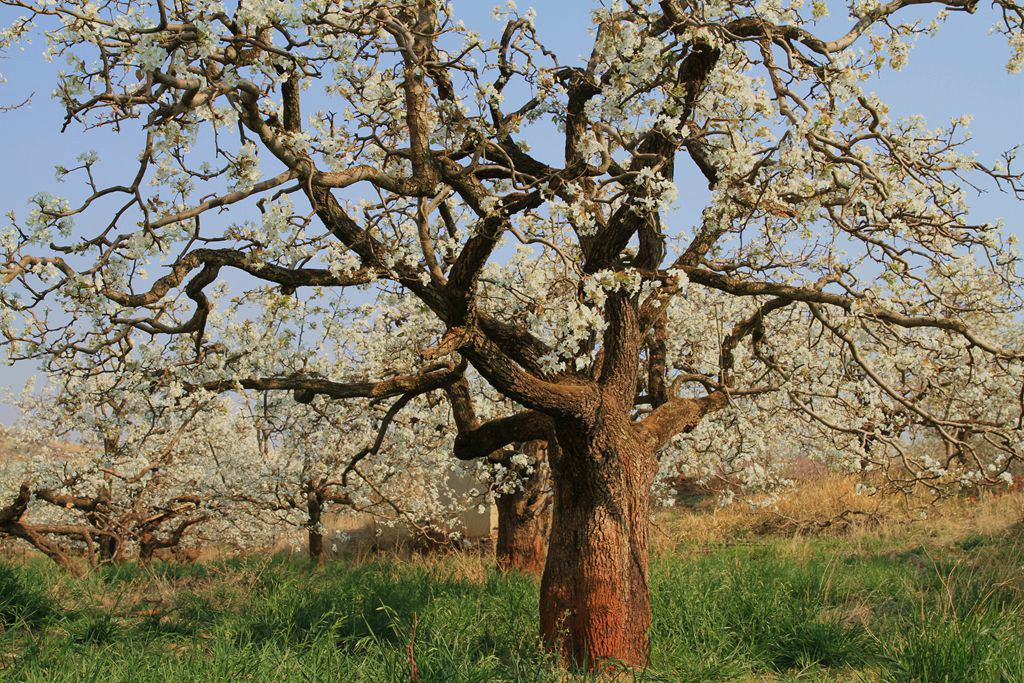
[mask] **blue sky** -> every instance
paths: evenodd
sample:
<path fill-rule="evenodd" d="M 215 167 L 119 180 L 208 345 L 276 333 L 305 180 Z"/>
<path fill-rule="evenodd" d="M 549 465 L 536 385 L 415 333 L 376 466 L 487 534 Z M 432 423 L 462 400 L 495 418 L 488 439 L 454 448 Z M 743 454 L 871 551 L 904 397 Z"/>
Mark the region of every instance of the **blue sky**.
<path fill-rule="evenodd" d="M 886 72 L 867 86 L 889 104 L 893 117 L 920 114 L 935 126 L 963 114 L 974 115 L 972 149 L 983 160 L 994 160 L 1001 151 L 1024 142 L 1024 76 L 1010 76 L 1004 68 L 1009 51 L 1002 36 L 987 34 L 996 17 L 984 6 L 975 15 L 953 14 L 935 37 L 921 39 L 911 53 L 909 65 L 901 72 Z M 117 170 L 119 159 L 130 160 L 136 152 L 139 138 L 129 132 L 121 138 L 110 132 L 84 134 L 73 125 L 62 135 L 63 109 L 49 97 L 59 64 L 50 64 L 40 57 L 45 45 L 39 41 L 0 58 L 0 71 L 8 81 L 0 87 L 0 104 L 14 104 L 34 93 L 30 106 L 0 115 L 4 133 L 6 158 L 0 170 L 0 205 L 21 215 L 27 211 L 27 199 L 35 193 L 71 194 L 75 185 L 64 186 L 54 180 L 54 164 L 73 165 L 78 154 L 88 149 L 98 150 L 107 170 Z M 563 63 L 578 62 L 589 51 L 589 11 L 596 3 L 582 0 L 536 0 L 518 2 L 522 10 L 531 4 L 537 11 L 536 26 L 541 39 L 558 53 Z M 973 216 L 980 221 L 1003 217 L 1008 228 L 1024 238 L 1024 214 L 1019 203 L 996 192 L 972 198 Z M 456 13 L 471 28 L 488 37 L 500 31 L 500 25 L 491 18 L 493 0 L 455 0 Z M 23 364 L 12 367 L 0 365 L 0 389 L 18 393 L 36 368 Z M 829 2 L 833 15 L 819 31 L 826 38 L 836 37 L 849 23 L 843 7 Z M 706 191 L 700 181 L 690 190 L 685 182 L 680 183 L 680 202 L 697 208 Z M 0 403 L 0 421 L 9 423 L 15 414 L 9 405 Z M 16 15 L 7 8 L 0 9 L 0 22 L 7 23 Z M 935 12 L 924 10 L 919 16 L 930 16 Z"/>

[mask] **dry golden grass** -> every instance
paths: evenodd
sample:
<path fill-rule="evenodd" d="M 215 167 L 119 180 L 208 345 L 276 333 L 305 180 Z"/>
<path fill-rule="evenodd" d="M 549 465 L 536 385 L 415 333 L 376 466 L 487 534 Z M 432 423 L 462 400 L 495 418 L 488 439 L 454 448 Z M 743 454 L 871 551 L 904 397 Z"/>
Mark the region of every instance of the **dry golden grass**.
<path fill-rule="evenodd" d="M 976 498 L 955 499 L 947 502 L 938 509 L 940 513 L 928 527 L 939 543 L 972 534 L 988 535 L 1005 534 L 1023 535 L 1024 531 L 1021 525 L 1024 520 L 1024 489 L 1016 488 L 1009 491 L 986 492 Z"/>
<path fill-rule="evenodd" d="M 972 534 L 991 535 L 1018 530 L 1024 535 L 1024 489 L 988 491 L 975 496 L 954 497 L 934 504 L 924 493 L 913 495 L 884 494 L 868 495 L 857 492 L 857 478 L 852 476 L 824 475 L 810 479 L 775 497 L 757 496 L 737 501 L 723 507 L 715 507 L 711 501 L 691 509 L 679 508 L 662 511 L 655 516 L 652 543 L 655 550 L 668 550 L 684 543 L 708 547 L 768 535 L 797 537 L 814 534 L 886 534 L 915 530 L 940 543 L 951 542 Z"/>

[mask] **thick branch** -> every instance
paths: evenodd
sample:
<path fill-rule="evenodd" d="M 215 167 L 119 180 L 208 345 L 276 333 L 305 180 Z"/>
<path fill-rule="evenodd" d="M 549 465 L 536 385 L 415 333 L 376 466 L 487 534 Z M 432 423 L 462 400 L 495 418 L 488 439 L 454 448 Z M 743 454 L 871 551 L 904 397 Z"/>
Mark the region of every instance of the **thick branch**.
<path fill-rule="evenodd" d="M 231 391 L 240 388 L 262 391 L 275 390 L 294 391 L 297 402 L 308 403 L 317 395 L 323 395 L 333 399 L 366 398 L 385 398 L 409 392 L 421 393 L 441 388 L 452 382 L 465 371 L 465 361 L 458 364 L 438 363 L 427 366 L 417 373 L 400 375 L 378 381 L 364 380 L 348 382 L 337 382 L 319 378 L 304 376 L 253 378 L 242 378 L 210 382 L 190 387 L 215 392 Z"/>
<path fill-rule="evenodd" d="M 695 428 L 705 416 L 728 405 L 728 398 L 725 393 L 716 391 L 702 398 L 676 398 L 658 407 L 637 426 L 653 452 L 657 452 L 667 444 L 670 439 L 678 434 L 688 432 Z"/>
<path fill-rule="evenodd" d="M 492 453 L 512 444 L 534 440 L 547 440 L 551 429 L 551 419 L 537 411 L 527 411 L 510 416 L 489 421 L 472 429 L 465 431 L 460 430 L 456 438 L 454 452 L 456 457 L 461 460 L 470 460 L 489 456 Z"/>

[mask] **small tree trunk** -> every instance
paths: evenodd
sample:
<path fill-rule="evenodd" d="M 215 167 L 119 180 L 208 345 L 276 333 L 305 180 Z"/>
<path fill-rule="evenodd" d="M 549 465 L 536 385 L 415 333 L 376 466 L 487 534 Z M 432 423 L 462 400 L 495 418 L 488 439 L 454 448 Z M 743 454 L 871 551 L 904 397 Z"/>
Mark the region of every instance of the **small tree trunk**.
<path fill-rule="evenodd" d="M 111 536 L 104 535 L 99 537 L 97 544 L 99 557 L 102 562 L 113 562 L 116 560 L 118 547 L 117 540 Z"/>
<path fill-rule="evenodd" d="M 556 442 L 548 447 L 555 492 L 550 542 L 541 588 L 540 616 L 542 636 L 569 661 L 594 669 L 611 660 L 643 666 L 649 658 L 650 600 L 648 586 L 648 540 L 650 493 L 658 463 L 634 430 L 626 416 L 600 415 L 595 426 L 555 423 Z"/>
<path fill-rule="evenodd" d="M 96 533 L 97 558 L 100 563 L 111 563 L 118 559 L 119 544 L 117 538 L 106 533 Z M 86 519 L 90 525 L 99 532 L 103 532 L 107 531 L 105 518 L 97 514 L 89 514 Z"/>
<path fill-rule="evenodd" d="M 156 539 L 150 534 L 145 533 L 140 536 L 138 557 L 137 561 L 140 566 L 149 566 L 152 562 L 156 550 L 158 546 Z"/>
<path fill-rule="evenodd" d="M 110 482 L 113 476 L 109 473 L 104 473 L 104 484 L 100 489 L 98 494 L 103 503 L 91 512 L 87 518 L 90 524 L 95 528 L 105 530 L 109 529 L 111 516 L 110 505 Z M 103 563 L 111 563 L 121 559 L 121 544 L 119 538 L 104 534 L 98 536 L 98 552 L 99 560 Z"/>
<path fill-rule="evenodd" d="M 533 441 L 525 443 L 521 452 L 531 457 L 534 471 L 524 480 L 522 490 L 496 497 L 498 516 L 498 531 L 496 547 L 496 564 L 501 571 L 515 570 L 540 576 L 543 571 L 547 549 L 551 517 L 550 471 L 547 464 L 546 442 Z"/>
<path fill-rule="evenodd" d="M 321 530 L 321 523 L 323 508 L 323 496 L 318 490 L 312 490 L 307 495 L 308 525 L 307 529 L 308 545 L 308 552 L 310 560 L 318 563 L 323 561 L 323 536 Z"/>

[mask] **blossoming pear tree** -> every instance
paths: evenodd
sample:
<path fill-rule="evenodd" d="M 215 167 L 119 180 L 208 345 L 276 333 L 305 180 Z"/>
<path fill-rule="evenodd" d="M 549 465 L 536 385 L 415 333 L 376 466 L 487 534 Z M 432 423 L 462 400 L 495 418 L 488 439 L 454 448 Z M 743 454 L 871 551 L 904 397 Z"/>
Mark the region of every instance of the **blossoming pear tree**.
<path fill-rule="evenodd" d="M 29 495 L 64 506 L 47 492 L 52 488 L 79 494 L 74 509 L 106 524 L 94 530 L 102 559 L 123 559 L 127 547 L 145 563 L 160 544 L 142 543 L 127 521 L 112 522 L 114 508 L 169 522 L 170 516 L 154 514 L 151 503 L 175 485 L 195 509 L 202 509 L 203 538 L 215 538 L 217 546 L 268 547 L 294 527 L 306 529 L 311 558 L 322 559 L 324 515 L 356 511 L 372 515 L 379 524 L 404 526 L 435 535 L 456 529 L 455 517 L 467 507 L 477 507 L 485 496 L 484 486 L 456 491 L 450 485 L 456 477 L 475 474 L 451 456 L 453 434 L 446 427 L 448 411 L 442 394 L 413 401 L 417 394 L 405 394 L 390 406 L 373 397 L 328 401 L 318 396 L 295 401 L 286 393 L 247 389 L 238 381 L 226 383 L 204 363 L 196 363 L 190 343 L 174 343 L 155 350 L 140 342 L 129 367 L 114 371 L 68 367 L 52 375 L 46 392 L 38 395 L 28 389 L 21 400 L 22 418 L 11 434 L 11 449 L 24 455 L 6 478 L 13 491 L 30 481 Z M 259 377 L 266 364 L 296 362 L 306 350 L 281 332 L 292 321 L 331 335 L 337 327 L 327 318 L 275 293 L 263 314 L 266 326 L 236 320 L 229 312 L 209 328 L 213 333 L 240 341 L 239 348 L 259 347 L 260 353 L 232 353 L 231 367 Z M 349 353 L 375 338 L 375 327 L 399 312 L 380 308 L 381 314 L 360 333 L 347 335 Z M 330 367 L 335 375 L 346 374 L 343 356 Z M 52 487 L 46 485 L 56 467 L 63 473 Z M 328 342 L 306 330 L 316 346 Z M 236 398 L 222 398 L 225 389 L 235 390 Z M 265 380 L 243 380 L 247 386 L 259 385 Z M 359 354 L 362 363 L 370 363 L 370 354 Z M 332 313 L 339 318 L 343 307 L 335 306 Z M 110 553 L 103 544 L 115 543 Z"/>
<path fill-rule="evenodd" d="M 404 413 L 387 407 L 366 406 L 355 400 L 337 401 L 314 399 L 309 405 L 297 404 L 286 393 L 268 392 L 244 392 L 247 407 L 237 415 L 257 434 L 259 457 L 242 459 L 229 454 L 217 467 L 221 480 L 208 494 L 233 500 L 236 518 L 248 518 L 247 526 L 260 526 L 284 536 L 289 526 L 305 529 L 310 559 L 320 562 L 328 550 L 336 554 L 345 543 L 326 535 L 329 515 L 343 516 L 355 513 L 374 522 L 371 531 L 398 526 L 399 532 L 433 540 L 461 534 L 459 516 L 467 509 L 474 509 L 486 499 L 484 486 L 458 488 L 455 483 L 474 474 L 452 457 L 452 432 L 436 428 L 448 418 L 443 396 L 428 396 L 415 400 Z"/>
<path fill-rule="evenodd" d="M 20 397 L 21 419 L 4 434 L 9 455 L 1 470 L 0 482 L 5 510 L 0 536 L 21 539 L 64 567 L 72 568 L 71 555 L 84 554 L 92 565 L 135 557 L 144 565 L 150 562 L 158 550 L 178 551 L 210 537 L 198 533 L 203 526 L 214 527 L 230 515 L 219 499 L 205 499 L 198 494 L 208 473 L 209 444 L 202 441 L 198 426 L 224 420 L 228 413 L 226 404 L 208 399 L 176 405 L 156 400 L 142 387 L 109 386 L 100 375 L 84 381 L 70 380 L 63 387 L 48 386 L 42 394 L 29 389 Z"/>
<path fill-rule="evenodd" d="M 130 559 L 149 564 L 157 550 L 181 551 L 207 543 L 220 548 L 269 548 L 293 527 L 307 531 L 311 558 L 321 560 L 324 552 L 323 518 L 329 513 L 365 512 L 385 524 L 399 523 L 430 531 L 453 528 L 452 518 L 482 497 L 478 492 L 465 500 L 436 478 L 454 465 L 450 435 L 425 419 L 431 410 L 419 409 L 410 424 L 395 424 L 387 431 L 386 460 L 374 461 L 382 445 L 381 416 L 349 402 L 304 406 L 279 393 L 248 392 L 243 403 L 209 392 L 171 393 L 156 391 L 151 376 L 135 374 L 139 384 L 126 385 L 127 372 L 117 375 L 118 386 L 103 385 L 99 375 L 83 381 L 52 382 L 42 394 L 27 390 L 18 403 L 23 416 L 4 436 L 9 455 L 2 464 L 2 500 L 10 505 L 0 536 L 21 539 L 67 568 L 73 555 L 85 555 L 92 564 Z"/>
<path fill-rule="evenodd" d="M 466 509 L 484 505 L 489 491 L 499 503 L 498 564 L 539 574 L 546 545 L 545 521 L 549 515 L 545 467 L 521 452 L 506 449 L 483 455 L 452 444 L 457 429 L 468 429 L 497 412 L 515 410 L 462 364 L 444 362 L 422 365 L 418 350 L 429 347 L 441 332 L 433 315 L 409 297 L 379 291 L 370 303 L 358 304 L 333 296 L 328 305 L 271 290 L 227 298 L 204 332 L 222 341 L 203 359 L 183 347 L 171 373 L 167 373 L 168 357 L 148 354 L 132 368 L 174 394 L 235 392 L 246 400 L 264 455 L 244 464 L 232 475 L 232 498 L 248 497 L 254 512 L 275 510 L 289 520 L 300 506 L 308 510 L 309 549 L 318 558 L 322 544 L 319 521 L 328 504 L 371 514 L 384 524 L 399 523 L 422 535 L 457 533 L 462 523 L 455 518 Z M 482 468 L 468 467 L 458 460 L 486 459 Z M 311 384 L 311 377 L 347 379 Z M 297 401 L 288 400 L 289 388 Z"/>
<path fill-rule="evenodd" d="M 898 346 L 878 332 L 870 322 L 862 320 L 829 339 L 830 327 L 815 319 L 810 310 L 794 310 L 762 320 L 756 343 L 729 352 L 728 365 L 738 362 L 740 353 L 754 353 L 762 362 L 744 363 L 748 368 L 770 367 L 776 376 L 786 377 L 776 390 L 738 398 L 687 433 L 678 435 L 662 453 L 657 488 L 670 501 L 672 481 L 680 475 L 705 482 L 716 479 L 754 491 L 772 490 L 788 484 L 786 472 L 796 461 L 817 461 L 841 471 L 863 473 L 870 491 L 909 492 L 926 489 L 936 500 L 967 488 L 1010 485 L 1022 471 L 1022 446 L 1020 438 L 1021 388 L 1017 362 L 978 350 L 950 331 L 926 327 L 901 332 Z M 964 299 L 972 328 L 985 330 L 986 337 L 1003 348 L 1012 348 L 1024 338 L 1022 324 L 990 294 L 1001 289 L 970 265 L 957 277 L 956 290 Z M 698 332 L 702 326 L 678 326 L 668 348 L 669 365 L 711 377 L 722 361 L 716 336 Z M 743 312 L 707 290 L 674 299 L 667 314 L 703 323 L 703 329 L 732 329 L 741 323 Z M 752 375 L 745 383 L 760 381 Z"/>
<path fill-rule="evenodd" d="M 44 30 L 50 55 L 69 62 L 54 90 L 66 107 L 65 128 L 118 130 L 118 146 L 137 141 L 132 170 L 114 179 L 92 153 L 58 172 L 86 183 L 81 197 L 35 196 L 33 210 L 5 230 L 4 329 L 14 358 L 45 357 L 78 370 L 136 363 L 138 339 L 187 337 L 197 359 L 227 383 L 343 398 L 385 382 L 397 395 L 450 383 L 464 363 L 519 410 L 460 429 L 454 449 L 481 457 L 517 443 L 545 440 L 554 493 L 551 534 L 541 589 L 540 623 L 543 636 L 572 660 L 642 664 L 649 658 L 648 521 L 659 453 L 719 410 L 772 393 L 820 425 L 900 446 L 874 419 L 843 423 L 861 399 L 879 417 L 876 397 L 963 449 L 987 442 L 997 473 L 1015 461 L 1021 402 L 1001 410 L 1002 423 L 960 411 L 979 393 L 1021 386 L 1021 344 L 992 333 L 1020 311 L 1018 260 L 995 225 L 971 220 L 965 188 L 986 184 L 1021 196 L 1012 155 L 988 164 L 966 153 L 966 120 L 932 128 L 919 118 L 892 119 L 884 102 L 863 90 L 865 77 L 905 64 L 913 39 L 978 11 L 977 0 L 852 2 L 844 9 L 855 19 L 845 32 L 816 27 L 827 3 L 637 0 L 595 6 L 592 49 L 582 58 L 557 54 L 542 42 L 533 13 L 499 8 L 500 37 L 485 42 L 439 0 L 366 0 L 285 2 L 2 0 L 25 14 L 3 33 L 8 44 Z M 390 292 L 430 318 L 436 335 L 411 374 L 346 379 L 324 376 L 312 360 L 247 378 L 231 366 L 233 340 L 213 333 L 225 297 L 315 299 L 326 310 L 339 289 L 361 297 Z M 992 20 L 1011 45 L 1010 69 L 1024 63 L 1024 8 L 1013 0 L 995 0 Z M 682 168 L 698 169 L 712 192 L 696 225 L 680 224 L 669 210 L 694 196 Z M 714 328 L 692 325 L 685 314 L 710 291 L 733 304 Z M 923 24 L 909 6 L 934 12 L 934 23 Z M 817 363 L 838 371 L 822 382 Z M 344 356 L 344 348 L 323 348 L 323 357 Z M 527 140 L 559 140 L 532 151 Z M 562 304 L 545 308 L 551 290 Z"/>

